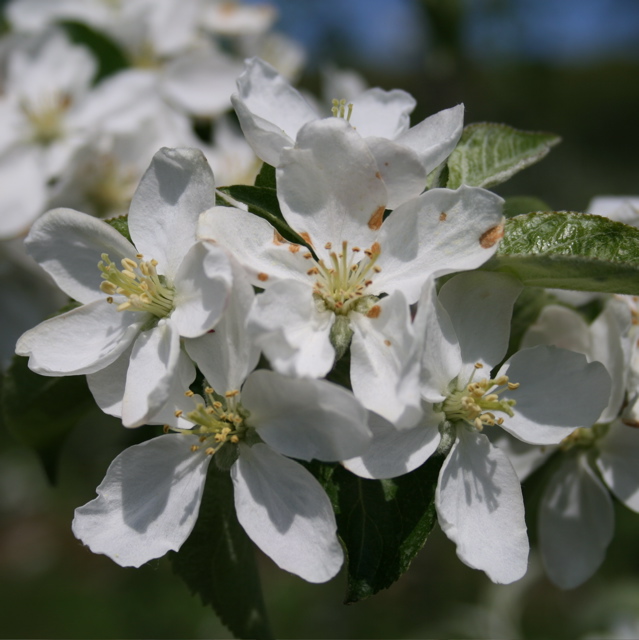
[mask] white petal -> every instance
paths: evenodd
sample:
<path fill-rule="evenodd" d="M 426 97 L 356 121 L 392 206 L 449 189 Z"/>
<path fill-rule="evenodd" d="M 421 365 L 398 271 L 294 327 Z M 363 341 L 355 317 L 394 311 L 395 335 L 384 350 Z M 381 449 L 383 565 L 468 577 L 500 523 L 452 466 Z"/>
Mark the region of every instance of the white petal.
<path fill-rule="evenodd" d="M 152 559 L 160 557 L 170 550 L 177 551 L 188 537 L 196 522 L 210 458 L 200 453 L 194 454 L 189 447 L 198 440 L 195 436 L 165 435 L 128 448 L 112 462 L 103 481 L 97 489 L 98 497 L 76 510 L 72 526 L 74 534 L 95 553 L 105 554 L 120 565 L 138 567 Z"/>
<path fill-rule="evenodd" d="M 142 178 L 132 200 L 128 218 L 130 234 L 138 250 L 147 260 L 154 259 L 158 261 L 157 272 L 173 277 L 184 257 L 196 240 L 196 226 L 200 214 L 215 205 L 215 185 L 212 172 L 202 152 L 196 149 L 173 149 L 163 148 L 155 154 L 150 166 Z"/>
<path fill-rule="evenodd" d="M 519 383 L 521 387 L 504 393 L 504 397 L 515 400 L 514 417 L 506 417 L 502 427 L 517 438 L 532 444 L 557 444 L 577 427 L 590 427 L 595 423 L 608 401 L 610 390 L 610 378 L 604 366 L 598 362 L 589 363 L 582 354 L 554 347 L 539 346 L 515 353 L 500 370 L 498 375 L 508 375 L 511 383 Z"/>
<path fill-rule="evenodd" d="M 459 274 L 444 284 L 439 293 L 439 300 L 448 313 L 458 339 L 465 371 L 469 376 L 476 362 L 484 365 L 488 371 L 502 360 L 507 350 L 513 306 L 523 287 L 518 280 L 505 274 L 478 271 Z"/>
<path fill-rule="evenodd" d="M 141 333 L 134 345 L 127 374 L 125 391 L 122 407 L 122 420 L 124 425 L 128 427 L 140 426 L 153 417 L 168 400 L 174 375 L 178 368 L 179 358 L 189 358 L 181 351 L 179 335 L 175 327 L 167 320 L 160 320 L 158 326 Z"/>
<path fill-rule="evenodd" d="M 286 242 L 272 225 L 254 214 L 231 207 L 218 206 L 207 211 L 199 218 L 198 237 L 203 240 L 215 242 L 232 254 L 250 276 L 252 284 L 265 289 L 278 280 L 296 280 L 308 282 L 307 271 L 311 265 L 303 256 L 308 250 L 303 246 Z"/>
<path fill-rule="evenodd" d="M 233 266 L 233 286 L 227 307 L 222 317 L 213 330 L 198 338 L 184 341 L 186 351 L 197 364 L 210 386 L 222 393 L 240 389 L 245 379 L 258 363 L 260 351 L 249 336 L 247 327 L 248 315 L 255 296 L 253 289 L 239 267 Z"/>
<path fill-rule="evenodd" d="M 491 444 L 483 434 L 459 428 L 458 438 L 442 467 L 436 492 L 436 504 L 440 527 L 457 546 L 457 555 L 468 566 L 483 570 L 493 582 L 504 584 L 516 581 L 526 573 L 529 544 L 526 533 L 523 499 L 518 479 L 506 456 Z"/>
<path fill-rule="evenodd" d="M 590 326 L 592 337 L 592 359 L 603 363 L 611 377 L 612 388 L 608 404 L 599 418 L 598 422 L 608 422 L 616 418 L 622 407 L 628 382 L 628 369 L 632 351 L 628 333 L 631 325 L 631 319 L 630 308 L 622 301 L 613 298 L 607 301 L 603 311 Z"/>
<path fill-rule="evenodd" d="M 429 173 L 448 157 L 455 147 L 461 136 L 463 129 L 464 106 L 462 104 L 436 113 L 410 129 L 396 139 L 397 143 L 414 150 L 420 158 L 427 173 Z"/>
<path fill-rule="evenodd" d="M 458 340 L 449 317 L 438 298 L 435 278 L 428 278 L 423 287 L 413 325 L 416 337 L 413 357 L 419 358 L 421 362 L 420 377 L 421 394 L 425 400 L 432 403 L 443 402 L 449 394 L 449 385 L 459 374 L 462 364 Z"/>
<path fill-rule="evenodd" d="M 27 231 L 33 222 L 45 209 L 47 198 L 46 180 L 41 153 L 35 147 L 20 145 L 0 155 L 0 192 L 2 196 L 0 203 L 0 240 L 16 236 Z"/>
<path fill-rule="evenodd" d="M 323 380 L 287 378 L 273 371 L 258 370 L 248 377 L 242 391 L 242 405 L 251 412 L 248 423 L 255 428 L 262 439 L 274 449 L 285 455 L 305 460 L 317 459 L 325 461 L 337 461 L 361 454 L 369 443 L 371 435 L 367 424 L 368 416 L 366 411 L 349 391 L 339 385 Z"/>
<path fill-rule="evenodd" d="M 300 465 L 278 454 L 265 445 L 257 444 L 252 447 L 242 446 L 238 460 L 231 470 L 235 491 L 235 505 L 239 522 L 258 547 L 283 569 L 292 572 L 310 582 L 324 582 L 335 576 L 343 563 L 343 553 L 336 535 L 336 522 L 330 502 L 322 488 L 312 475 Z"/>
<path fill-rule="evenodd" d="M 387 190 L 387 199 L 386 208 L 395 209 L 403 203 L 420 195 L 424 190 L 427 179 L 427 174 L 414 151 L 384 138 L 376 138 L 368 137 L 366 142 L 374 157 Z"/>
<path fill-rule="evenodd" d="M 238 94 L 232 95 L 232 102 L 244 134 L 258 156 L 272 166 L 278 166 L 281 150 L 285 147 L 292 146 L 298 131 L 304 124 L 318 117 L 314 110 L 292 86 L 268 64 L 257 57 L 246 61 L 246 70 L 237 78 Z"/>
<path fill-rule="evenodd" d="M 639 512 L 639 466 L 636 462 L 639 458 L 639 429 L 625 425 L 620 421 L 615 421 L 610 426 L 608 433 L 598 443 L 600 452 L 597 461 L 597 465 L 607 485 L 619 500 L 634 511 Z"/>
<path fill-rule="evenodd" d="M 411 429 L 398 430 L 381 416 L 370 413 L 369 426 L 373 433 L 373 439 L 364 453 L 360 456 L 343 461 L 343 465 L 358 476 L 366 478 L 393 478 L 409 472 L 419 467 L 435 452 L 440 441 L 439 426 L 445 416 L 432 412 L 432 405 L 425 405 L 426 414 L 418 425 Z"/>
<path fill-rule="evenodd" d="M 289 280 L 276 283 L 257 296 L 249 318 L 249 330 L 274 369 L 282 374 L 300 377 L 308 376 L 318 378 L 327 374 L 333 366 L 335 352 L 329 338 L 331 328 L 334 321 L 334 313 L 326 311 L 321 312 L 316 309 L 312 294 L 312 289 L 308 284 Z"/>
<path fill-rule="evenodd" d="M 133 345 L 114 362 L 97 373 L 87 375 L 87 383 L 96 402 L 102 411 L 117 418 L 122 418 L 122 404 L 126 387 L 126 378 Z M 188 357 L 180 356 L 177 367 L 171 382 L 171 389 L 166 403 L 160 410 L 147 420 L 147 424 L 166 424 L 183 428 L 191 428 L 193 424 L 182 418 L 175 415 L 176 410 L 180 409 L 185 413 L 194 409 L 195 405 L 192 398 L 187 398 L 185 394 L 196 376 L 196 369 Z"/>
<path fill-rule="evenodd" d="M 83 303 L 106 299 L 106 295 L 99 289 L 102 279 L 98 264 L 101 260 L 101 254 L 107 253 L 110 259 L 118 265 L 122 258 L 135 258 L 136 248 L 111 226 L 104 222 L 86 214 L 69 209 L 55 209 L 48 212 L 35 222 L 25 242 L 29 253 L 53 278 L 61 289 L 72 298 Z"/>
<path fill-rule="evenodd" d="M 382 252 L 376 263 L 383 271 L 375 276 L 374 286 L 376 291 L 389 293 L 397 289 L 402 290 L 410 303 L 416 302 L 424 281 L 431 275 L 440 276 L 451 272 L 476 268 L 490 258 L 497 249 L 498 241 L 503 234 L 502 198 L 486 190 L 462 186 L 459 190 L 434 189 L 402 205 L 393 212 L 383 224 L 379 236 Z"/>
<path fill-rule="evenodd" d="M 558 448 L 552 445 L 531 445 L 520 440 L 501 430 L 490 429 L 485 432 L 492 444 L 501 450 L 507 456 L 513 467 L 521 483 L 545 462 Z"/>
<path fill-rule="evenodd" d="M 162 90 L 172 103 L 185 110 L 191 115 L 210 118 L 220 115 L 231 108 L 230 98 L 235 89 L 235 83 L 242 70 L 242 65 L 232 58 L 206 50 L 187 53 L 173 59 L 165 66 Z"/>
<path fill-rule="evenodd" d="M 363 139 L 344 119 L 330 118 L 309 123 L 299 131 L 295 148 L 283 151 L 277 174 L 278 195 L 284 217 L 298 233 L 307 232 L 318 256 L 328 257 L 328 251 L 323 246 L 330 241 L 337 251 L 344 240 L 363 249 L 368 248 L 378 235 L 387 201 L 386 189 L 374 157 Z"/>
<path fill-rule="evenodd" d="M 49 319 L 22 335 L 17 344 L 16 354 L 30 357 L 29 367 L 38 374 L 54 376 L 87 374 L 96 372 L 114 362 L 123 351 L 133 342 L 141 327 L 148 319 L 148 313 L 119 312 L 104 300 L 97 300 L 93 302 Z"/>
<path fill-rule="evenodd" d="M 353 106 L 350 122 L 362 137 L 367 137 L 371 136 L 394 139 L 408 130 L 410 122 L 410 116 L 416 105 L 415 99 L 405 91 L 397 89 L 386 91 L 376 87 L 369 89 L 351 101 Z"/>
<path fill-rule="evenodd" d="M 565 306 L 552 304 L 544 307 L 535 322 L 531 325 L 522 338 L 520 348 L 524 349 L 540 345 L 551 345 L 589 355 L 592 349 L 590 330 L 588 325 L 579 313 Z"/>
<path fill-rule="evenodd" d="M 589 465 L 585 455 L 566 457 L 549 482 L 540 504 L 538 519 L 539 541 L 543 562 L 549 578 L 561 588 L 570 589 L 579 585 L 593 575 L 604 559 L 606 549 L 612 538 L 614 527 L 614 515 L 612 502 L 606 489 L 596 477 Z"/>
<path fill-rule="evenodd" d="M 227 257 L 222 249 L 211 244 L 198 242 L 188 252 L 179 267 L 174 280 L 176 291 L 174 303 L 175 307 L 171 315 L 171 320 L 175 325 L 180 335 L 187 338 L 194 338 L 204 334 L 216 324 L 225 309 L 232 282 L 231 268 Z"/>
<path fill-rule="evenodd" d="M 373 317 L 357 313 L 351 314 L 352 339 L 350 376 L 353 392 L 366 408 L 383 416 L 397 426 L 413 426 L 421 415 L 420 404 L 419 370 L 415 367 L 406 369 L 405 364 L 410 355 L 414 341 L 408 304 L 400 291 L 378 301 L 379 313 Z"/>

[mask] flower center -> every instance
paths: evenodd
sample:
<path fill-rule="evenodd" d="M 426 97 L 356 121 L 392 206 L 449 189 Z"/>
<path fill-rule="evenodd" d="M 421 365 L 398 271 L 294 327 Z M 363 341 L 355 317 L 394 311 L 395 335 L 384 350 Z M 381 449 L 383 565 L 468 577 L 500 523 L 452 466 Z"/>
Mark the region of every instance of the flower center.
<path fill-rule="evenodd" d="M 117 311 L 127 310 L 148 312 L 160 318 L 166 317 L 173 309 L 175 292 L 174 288 L 166 284 L 164 276 L 158 275 L 155 268 L 158 264 L 156 260 L 143 261 L 140 253 L 136 257 L 140 262 L 127 258 L 122 259 L 121 264 L 123 268 L 121 272 L 109 258 L 108 254 L 104 253 L 98 267 L 102 273 L 103 281 L 100 286 L 101 291 L 108 295 L 107 303 L 114 303 L 114 295 L 124 295 L 127 300 L 117 304 Z"/>
<path fill-rule="evenodd" d="M 212 455 L 219 452 L 226 445 L 225 451 L 245 439 L 250 428 L 244 421 L 251 415 L 244 409 L 239 401 L 240 394 L 239 390 L 228 391 L 222 396 L 216 393 L 212 387 L 206 387 L 204 391 L 206 404 L 199 403 L 194 410 L 185 414 L 180 410 L 175 412 L 176 417 L 182 417 L 195 425 L 193 429 L 182 429 L 175 427 L 165 427 L 165 432 L 170 430 L 199 436 L 200 445 L 192 445 L 191 450 L 195 452 L 203 448 L 207 455 Z M 195 394 L 189 390 L 185 395 L 191 397 Z"/>
<path fill-rule="evenodd" d="M 105 155 L 95 162 L 86 167 L 86 195 L 95 208 L 95 214 L 101 218 L 126 213 L 139 178 L 135 169 L 121 166 L 113 156 Z"/>
<path fill-rule="evenodd" d="M 480 363 L 476 363 L 475 370 L 464 388 L 455 390 L 441 405 L 441 410 L 446 414 L 446 419 L 452 423 L 462 421 L 471 425 L 480 432 L 485 426 L 501 425 L 504 421 L 504 417 L 496 417 L 494 412 L 501 412 L 511 417 L 514 415 L 513 408 L 517 401 L 510 399 L 500 399 L 500 394 L 507 390 L 513 391 L 519 387 L 519 383 L 510 382 L 508 376 L 500 376 L 494 379 L 486 378 L 477 382 L 473 381 L 475 372 L 484 367 Z"/>
<path fill-rule="evenodd" d="M 352 102 L 347 105 L 345 99 L 332 99 L 332 106 L 331 110 L 333 117 L 343 118 L 349 122 L 352 114 L 353 106 Z"/>
<path fill-rule="evenodd" d="M 32 131 L 31 136 L 32 141 L 44 145 L 48 145 L 63 136 L 64 132 L 64 115 L 71 104 L 71 96 L 61 93 L 54 93 L 42 99 L 38 104 L 30 104 L 26 101 L 22 102 L 21 109 L 28 121 Z"/>
<path fill-rule="evenodd" d="M 333 251 L 329 254 L 330 261 L 328 265 L 322 260 L 316 262 L 314 266 L 306 272 L 309 276 L 316 276 L 314 291 L 315 299 L 324 304 L 326 308 L 338 315 L 348 315 L 350 311 L 362 306 L 361 300 L 365 299 L 365 289 L 372 284 L 371 274 L 380 272 L 381 268 L 375 264 L 381 252 L 380 243 L 374 242 L 370 249 L 363 250 L 358 247 L 352 247 L 349 252 L 348 243 L 344 240 L 340 254 Z M 331 250 L 331 242 L 324 245 L 327 250 Z M 310 253 L 304 256 L 312 257 Z"/>

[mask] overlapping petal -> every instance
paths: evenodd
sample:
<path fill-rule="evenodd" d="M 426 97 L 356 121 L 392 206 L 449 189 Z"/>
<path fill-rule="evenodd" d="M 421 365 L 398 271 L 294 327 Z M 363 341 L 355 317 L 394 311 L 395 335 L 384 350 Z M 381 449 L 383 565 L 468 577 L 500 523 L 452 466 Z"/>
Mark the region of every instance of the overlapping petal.
<path fill-rule="evenodd" d="M 152 559 L 160 557 L 170 550 L 177 551 L 189 535 L 197 519 L 210 457 L 201 453 L 193 453 L 190 447 L 199 440 L 194 436 L 164 435 L 126 449 L 112 462 L 103 481 L 97 488 L 98 497 L 76 510 L 72 528 L 75 535 L 95 553 L 105 554 L 120 565 L 138 567 Z"/>
<path fill-rule="evenodd" d="M 326 582 L 338 572 L 343 562 L 343 552 L 337 539 L 335 518 L 329 499 L 316 479 L 299 464 L 280 455 L 265 445 L 257 444 L 251 447 L 242 444 L 239 458 L 231 470 L 235 493 L 235 505 L 238 519 L 247 533 L 262 551 L 272 558 L 278 566 L 311 582 Z"/>

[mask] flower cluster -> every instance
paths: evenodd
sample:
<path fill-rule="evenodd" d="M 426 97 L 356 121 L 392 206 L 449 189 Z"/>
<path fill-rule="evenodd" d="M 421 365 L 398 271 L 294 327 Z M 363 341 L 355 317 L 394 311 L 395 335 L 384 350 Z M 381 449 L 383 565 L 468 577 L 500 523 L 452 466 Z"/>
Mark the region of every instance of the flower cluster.
<path fill-rule="evenodd" d="M 466 564 L 484 570 L 495 582 L 513 582 L 526 572 L 528 546 L 519 478 L 497 436 L 501 430 L 528 444 L 559 445 L 596 421 L 610 400 L 610 376 L 605 365 L 567 349 L 539 345 L 516 352 L 504 362 L 513 306 L 523 286 L 509 275 L 475 271 L 497 251 L 504 227 L 501 198 L 483 188 L 425 188 L 426 176 L 454 150 L 462 131 L 463 108 L 457 106 L 409 127 L 413 98 L 401 91 L 368 90 L 347 106 L 340 99 L 323 118 L 266 62 L 252 58 L 241 75 L 233 102 L 245 135 L 258 156 L 274 166 L 282 228 L 231 202 L 217 205 L 214 178 L 204 155 L 192 148 L 163 149 L 156 154 L 132 198 L 127 218 L 130 241 L 107 222 L 63 207 L 48 212 L 34 223 L 26 242 L 29 252 L 79 306 L 44 322 L 20 337 L 16 353 L 29 357 L 29 367 L 45 376 L 85 374 L 98 406 L 130 427 L 164 424 L 164 434 L 126 450 L 113 461 L 95 499 L 76 511 L 73 532 L 95 552 L 106 554 L 123 566 L 137 566 L 183 545 L 196 520 L 210 461 L 232 475 L 238 519 L 252 540 L 281 567 L 316 583 L 333 577 L 343 562 L 332 505 L 318 481 L 299 461 L 340 462 L 353 473 L 368 478 L 390 478 L 415 470 L 437 451 L 448 454 L 439 474 L 436 503 L 439 522 Z M 350 354 L 349 389 L 325 379 Z M 459 272 L 444 284 L 437 292 L 436 279 Z M 262 353 L 272 369 L 256 368 Z"/>
<path fill-rule="evenodd" d="M 74 304 L 22 334 L 15 349 L 42 376 L 85 375 L 97 406 L 129 428 L 161 424 L 163 433 L 125 450 L 110 465 L 94 499 L 76 510 L 72 532 L 91 549 L 124 566 L 138 566 L 182 547 L 196 524 L 210 464 L 231 478 L 237 519 L 250 538 L 282 568 L 315 583 L 331 579 L 345 561 L 334 506 L 310 463 L 338 464 L 362 479 L 390 479 L 414 472 L 430 460 L 441 459 L 433 502 L 441 528 L 456 545 L 459 558 L 497 583 L 512 583 L 526 573 L 529 547 L 520 482 L 551 455 L 556 462 L 539 511 L 540 545 L 550 577 L 563 587 L 576 586 L 597 569 L 612 533 L 611 492 L 633 509 L 639 511 L 639 476 L 632 463 L 639 441 L 639 366 L 636 298 L 600 297 L 597 317 L 589 324 L 566 302 L 546 305 L 523 337 L 509 340 L 514 309 L 525 286 L 513 275 L 487 267 L 505 235 L 504 200 L 489 190 L 460 181 L 455 188 L 441 187 L 437 177 L 462 140 L 464 109 L 458 104 L 410 126 L 415 100 L 405 91 L 374 88 L 322 105 L 312 104 L 263 58 L 250 56 L 243 66 L 216 39 L 237 40 L 237 54 L 252 54 L 264 47 L 274 14 L 266 7 L 243 7 L 216 0 L 103 2 L 98 0 L 12 0 L 7 13 L 15 36 L 5 51 L 7 71 L 0 103 L 6 129 L 0 137 L 0 180 L 7 186 L 0 210 L 0 236 L 26 234 L 26 250 Z M 131 66 L 94 84 L 97 62 L 55 24 L 81 20 L 117 43 Z M 193 119 L 214 124 L 215 140 L 205 141 L 194 134 Z M 244 137 L 222 114 L 232 103 Z M 253 181 L 263 162 L 252 192 L 219 186 Z M 270 198 L 268 207 L 255 206 L 260 197 Z"/>

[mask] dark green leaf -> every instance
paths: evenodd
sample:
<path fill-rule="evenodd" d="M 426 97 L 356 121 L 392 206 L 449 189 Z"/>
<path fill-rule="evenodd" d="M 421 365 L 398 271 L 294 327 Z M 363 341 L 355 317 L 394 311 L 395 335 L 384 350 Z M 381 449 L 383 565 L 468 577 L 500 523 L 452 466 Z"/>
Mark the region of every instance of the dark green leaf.
<path fill-rule="evenodd" d="M 286 240 L 293 243 L 305 245 L 305 241 L 295 232 L 293 231 L 285 220 L 281 212 L 276 190 L 272 188 L 242 185 L 227 187 L 222 187 L 218 191 L 230 196 L 234 199 L 248 205 L 249 211 L 269 222 Z"/>
<path fill-rule="evenodd" d="M 505 199 L 504 211 L 504 215 L 509 218 L 519 215 L 531 212 L 543 212 L 548 211 L 551 209 L 543 200 L 530 196 L 513 196 Z"/>
<path fill-rule="evenodd" d="M 92 28 L 85 23 L 72 21 L 64 21 L 60 23 L 66 31 L 70 39 L 74 42 L 85 46 L 91 50 L 98 62 L 98 72 L 95 80 L 96 82 L 104 78 L 129 67 L 130 65 L 122 49 L 111 39 L 103 33 Z"/>
<path fill-rule="evenodd" d="M 412 472 L 391 480 L 370 480 L 359 478 L 340 466 L 332 467 L 324 465 L 311 469 L 325 488 L 334 505 L 338 526 L 338 533 L 346 547 L 348 567 L 347 589 L 345 604 L 355 603 L 391 586 L 409 567 L 413 559 L 425 543 L 436 521 L 434 498 L 439 471 L 444 459 L 444 454 L 436 454 L 423 465 Z"/>
<path fill-rule="evenodd" d="M 502 124 L 486 123 L 479 123 L 466 126 L 457 146 L 449 157 L 447 164 L 449 172 L 447 187 L 454 189 L 464 185 L 488 188 L 506 181 L 516 173 L 542 159 L 561 138 L 550 133 L 521 131 Z"/>
<path fill-rule="evenodd" d="M 520 215 L 506 221 L 504 237 L 495 256 L 481 268 L 488 270 L 497 270 L 512 274 L 529 286 L 639 295 L 639 229 L 603 217 L 571 212 L 545 212 Z"/>
<path fill-rule="evenodd" d="M 104 220 L 115 229 L 123 236 L 128 240 L 132 242 L 129 231 L 128 224 L 128 215 L 124 215 L 114 218 Z"/>
<path fill-rule="evenodd" d="M 197 522 L 189 537 L 177 553 L 169 553 L 174 571 L 184 580 L 192 592 L 199 595 L 204 604 L 211 606 L 222 621 L 237 638 L 272 638 L 262 595 L 261 585 L 255 557 L 255 547 L 238 522 L 235 512 L 232 481 L 228 472 L 220 471 L 213 462 L 210 466 Z"/>
<path fill-rule="evenodd" d="M 260 171 L 255 180 L 255 186 L 263 188 L 276 189 L 276 177 L 275 168 L 267 163 L 263 163 Z"/>
<path fill-rule="evenodd" d="M 87 385 L 85 376 L 45 377 L 32 372 L 27 365 L 28 359 L 24 357 L 14 356 L 13 362 L 5 374 L 2 389 L 4 421 L 8 430 L 18 441 L 35 450 L 41 459 L 51 483 L 55 481 L 58 453 L 67 435 L 78 422 L 95 404 Z"/>

